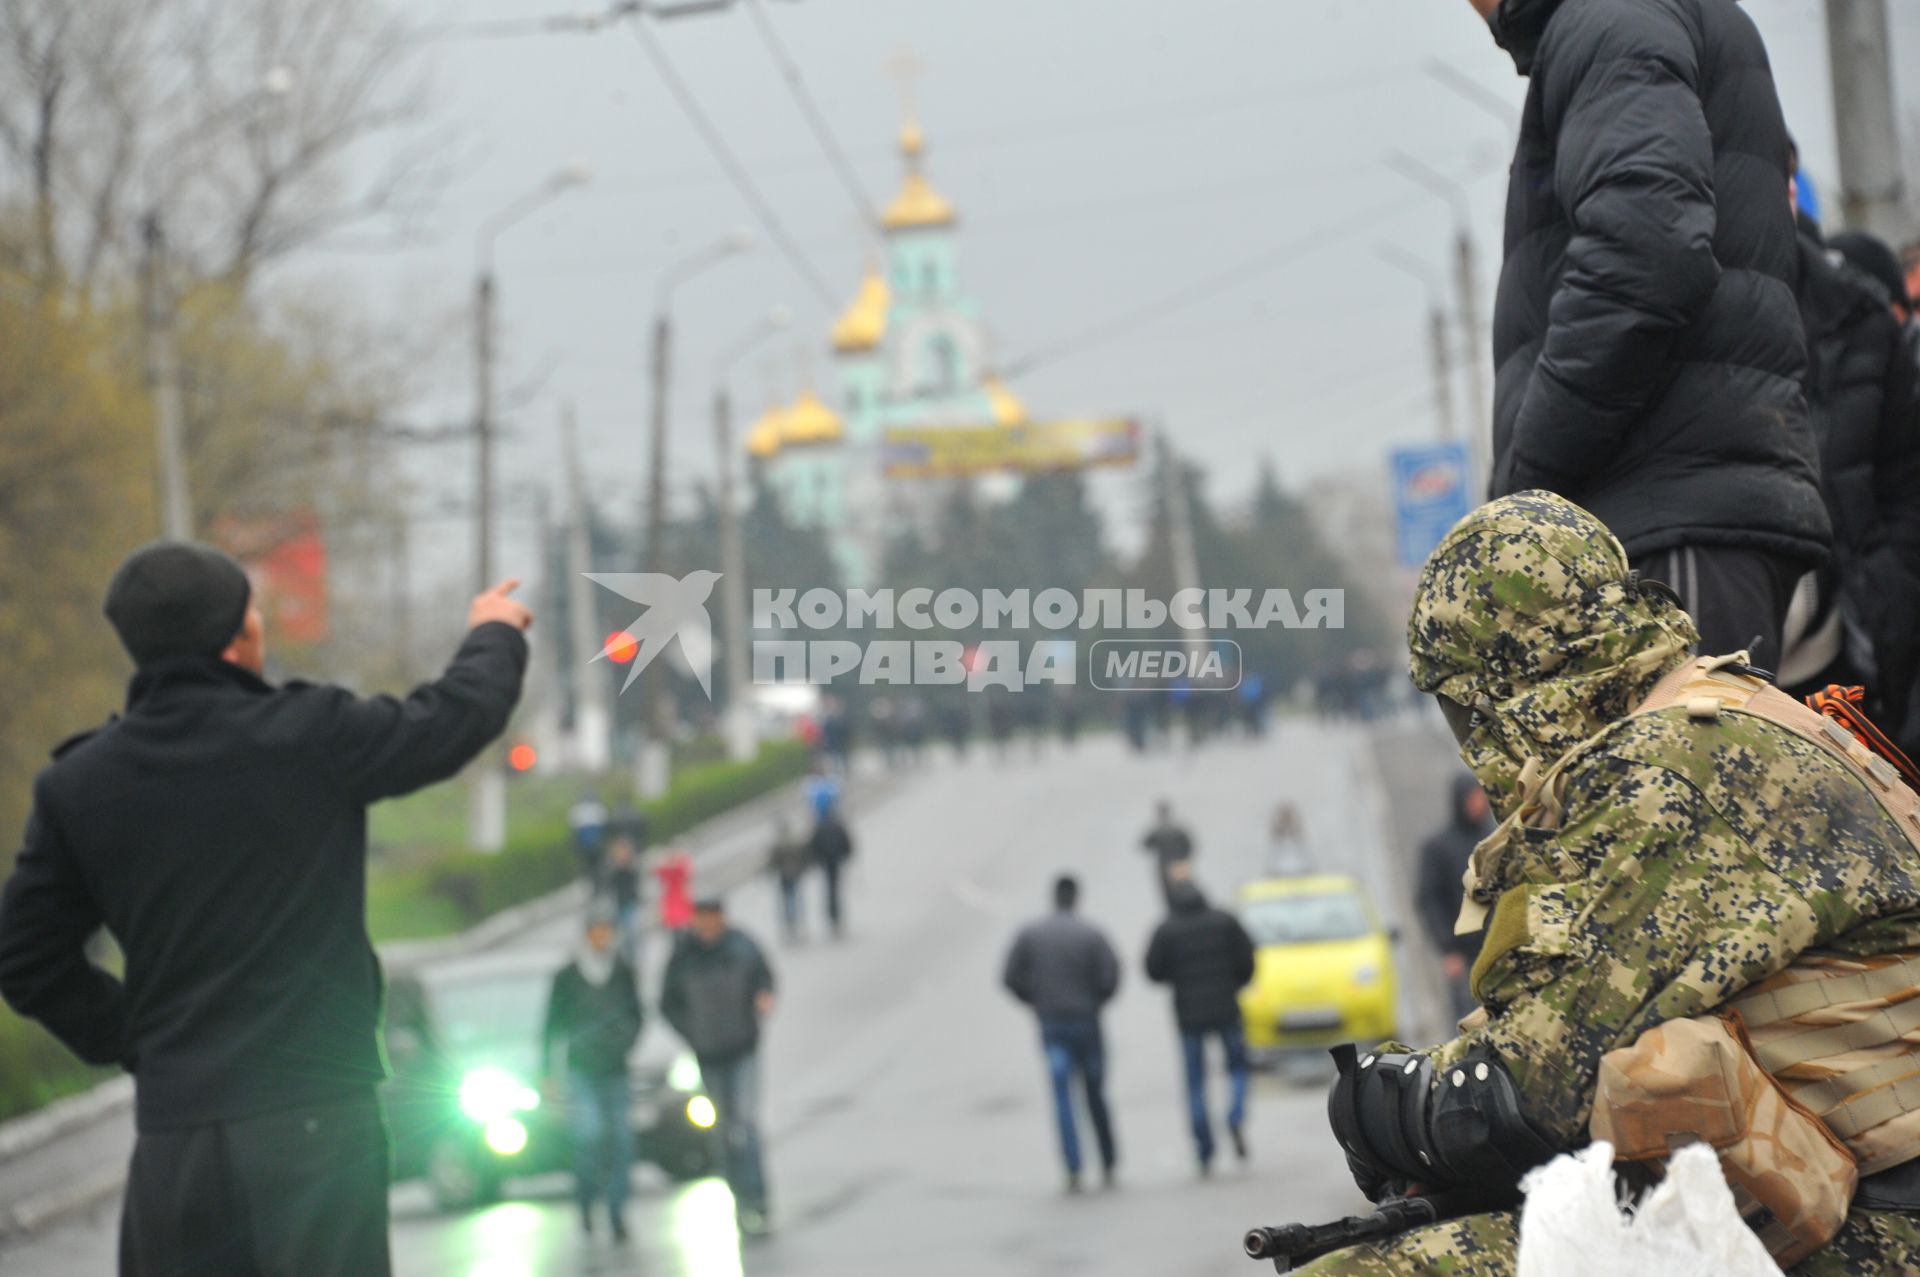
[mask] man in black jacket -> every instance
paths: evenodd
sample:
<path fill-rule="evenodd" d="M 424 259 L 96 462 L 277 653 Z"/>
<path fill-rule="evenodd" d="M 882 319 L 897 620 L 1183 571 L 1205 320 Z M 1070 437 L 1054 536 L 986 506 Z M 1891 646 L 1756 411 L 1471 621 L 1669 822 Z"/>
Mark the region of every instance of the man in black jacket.
<path fill-rule="evenodd" d="M 1904 719 L 1915 675 L 1920 609 L 1920 401 L 1916 399 L 1916 371 L 1894 303 L 1905 307 L 1904 287 L 1891 251 L 1879 245 L 1900 298 L 1889 298 L 1881 281 L 1857 270 L 1842 254 L 1803 234 L 1800 245 L 1798 293 L 1810 354 L 1808 392 L 1822 463 L 1824 492 L 1835 533 L 1834 558 L 1797 591 L 1790 629 L 1805 634 L 1778 669 L 1780 683 L 1799 696 L 1832 683 L 1863 684 L 1868 690 L 1867 713 L 1896 740 L 1911 737 Z M 1864 236 L 1835 236 L 1836 245 L 1858 245 Z"/>
<path fill-rule="evenodd" d="M 697 1057 L 706 1091 L 715 1104 L 726 1161 L 726 1175 L 735 1200 L 738 1225 L 747 1236 L 762 1236 L 769 1228 L 769 1197 L 762 1158 L 758 1119 L 761 1083 L 758 1051 L 762 1020 L 773 1011 L 775 979 L 760 947 L 744 933 L 728 925 L 722 901 L 707 899 L 696 902 L 691 926 L 678 937 L 663 978 L 659 1009 Z"/>
<path fill-rule="evenodd" d="M 836 805 L 820 812 L 808 843 L 811 857 L 822 873 L 829 926 L 836 938 L 843 934 L 842 877 L 844 868 L 854 853 L 853 839 Z"/>
<path fill-rule="evenodd" d="M 1462 773 L 1451 786 L 1448 820 L 1428 836 L 1420 848 L 1415 904 L 1422 925 L 1440 958 L 1451 998 L 1451 1014 L 1456 1021 L 1469 1013 L 1475 1004 L 1468 984 L 1471 971 L 1484 935 L 1478 930 L 1463 936 L 1454 933 L 1464 894 L 1463 878 L 1474 849 L 1495 827 L 1486 795 L 1475 777 Z"/>
<path fill-rule="evenodd" d="M 1495 310 L 1494 496 L 1540 487 L 1560 493 L 1597 514 L 1623 543 L 1635 569 L 1676 589 L 1700 629 L 1702 651 L 1750 649 L 1762 665 L 1779 662 L 1783 620 L 1794 581 L 1824 559 L 1830 535 L 1802 388 L 1805 354 L 1793 294 L 1797 248 L 1792 213 L 1780 196 L 1788 177 L 1788 141 L 1762 41 L 1751 20 L 1730 0 L 1472 0 L 1530 84 L 1508 193 L 1505 256 Z"/>
<path fill-rule="evenodd" d="M 559 1061 L 564 1060 L 577 1200 L 583 1229 L 592 1234 L 594 1204 L 604 1198 L 614 1241 L 627 1241 L 624 1207 L 629 1187 L 632 1145 L 628 1059 L 643 1026 L 635 971 L 616 942 L 615 910 L 604 902 L 597 902 L 589 914 L 579 951 L 554 977 L 549 994 L 542 1040 L 541 1076 L 552 1077 Z"/>
<path fill-rule="evenodd" d="M 1190 882 L 1176 882 L 1169 888 L 1170 912 L 1151 937 L 1144 963 L 1149 980 L 1172 985 L 1174 1009 L 1182 1044 L 1189 1111 L 1201 1175 L 1209 1175 L 1216 1148 L 1206 1096 L 1205 1045 L 1209 1037 L 1219 1037 L 1230 1077 L 1231 1093 L 1226 1123 L 1238 1159 L 1247 1160 L 1248 1148 L 1244 1130 L 1249 1068 L 1238 993 L 1255 975 L 1255 948 L 1249 935 L 1234 915 L 1210 906 L 1197 886 Z"/>
<path fill-rule="evenodd" d="M 1077 915 L 1078 881 L 1064 874 L 1053 883 L 1053 914 L 1021 929 L 1003 965 L 1002 985 L 1037 1016 L 1055 1104 L 1055 1113 L 1069 1192 L 1079 1191 L 1082 1161 L 1073 1108 L 1073 1081 L 1079 1078 L 1101 1159 L 1104 1181 L 1111 1186 L 1117 1165 L 1116 1143 L 1104 1095 L 1105 1056 L 1099 1013 L 1118 991 L 1120 976 L 1117 958 L 1105 935 Z"/>
<path fill-rule="evenodd" d="M 374 1093 L 386 1072 L 377 1034 L 383 979 L 365 928 L 366 806 L 452 776 L 502 731 L 520 692 L 531 617 L 502 584 L 473 600 L 467 637 L 445 673 L 401 701 L 309 684 L 264 682 L 265 626 L 239 565 L 207 546 L 160 542 L 131 555 L 110 583 L 105 612 L 137 665 L 123 717 L 60 747 L 37 781 L 24 845 L 0 903 L 0 994 L 90 1063 L 123 1065 L 135 1076 L 138 1137 L 129 1173 L 121 1235 L 121 1273 L 264 1272 L 376 1277 L 387 1272 L 387 1139 Z M 125 952 L 125 983 L 87 961 L 85 944 L 103 924 Z"/>

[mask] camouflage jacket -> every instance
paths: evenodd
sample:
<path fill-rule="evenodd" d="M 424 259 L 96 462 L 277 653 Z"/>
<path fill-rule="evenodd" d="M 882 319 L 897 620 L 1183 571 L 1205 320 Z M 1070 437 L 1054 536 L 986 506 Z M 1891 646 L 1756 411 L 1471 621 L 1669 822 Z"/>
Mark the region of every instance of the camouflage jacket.
<path fill-rule="evenodd" d="M 1709 1011 L 1814 946 L 1863 955 L 1920 945 L 1920 858 L 1863 785 L 1816 747 L 1780 727 L 1742 715 L 1693 722 L 1681 707 L 1640 715 L 1630 713 L 1663 674 L 1687 659 L 1694 627 L 1668 591 L 1633 577 L 1619 543 L 1588 513 L 1557 496 L 1532 491 L 1496 501 L 1464 519 L 1436 549 L 1423 571 L 1408 631 L 1414 682 L 1476 711 L 1461 754 L 1485 786 L 1503 823 L 1474 853 L 1473 901 L 1492 910 L 1473 983 L 1486 1015 L 1432 1054 L 1441 1068 L 1477 1048 L 1493 1052 L 1514 1074 L 1534 1126 L 1566 1148 L 1584 1143 L 1600 1059 L 1659 1022 Z"/>

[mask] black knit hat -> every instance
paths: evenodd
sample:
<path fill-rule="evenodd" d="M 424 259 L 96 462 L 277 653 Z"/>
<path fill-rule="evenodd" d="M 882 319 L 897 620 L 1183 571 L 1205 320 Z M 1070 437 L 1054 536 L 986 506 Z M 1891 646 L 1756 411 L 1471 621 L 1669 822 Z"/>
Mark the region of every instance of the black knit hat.
<path fill-rule="evenodd" d="M 241 631 L 252 590 L 244 570 L 231 557 L 212 547 L 190 542 L 163 541 L 150 544 L 132 553 L 115 572 L 106 595 L 103 610 L 135 664 L 143 667 L 165 658 L 183 656 L 218 656 Z"/>
<path fill-rule="evenodd" d="M 1890 299 L 1905 307 L 1910 306 L 1904 272 L 1894 251 L 1881 239 L 1865 232 L 1845 231 L 1830 236 L 1827 241 L 1828 246 L 1842 255 L 1850 265 L 1872 278 L 1886 289 Z"/>

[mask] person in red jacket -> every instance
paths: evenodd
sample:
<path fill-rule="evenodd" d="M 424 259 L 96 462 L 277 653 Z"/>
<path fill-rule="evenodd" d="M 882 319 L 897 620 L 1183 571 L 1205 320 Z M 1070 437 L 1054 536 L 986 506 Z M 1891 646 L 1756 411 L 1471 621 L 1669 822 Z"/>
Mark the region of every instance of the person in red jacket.
<path fill-rule="evenodd" d="M 691 893 L 692 861 L 684 850 L 676 848 L 664 851 L 654 866 L 653 872 L 660 885 L 660 924 L 669 931 L 682 931 L 692 920 L 694 905 Z"/>

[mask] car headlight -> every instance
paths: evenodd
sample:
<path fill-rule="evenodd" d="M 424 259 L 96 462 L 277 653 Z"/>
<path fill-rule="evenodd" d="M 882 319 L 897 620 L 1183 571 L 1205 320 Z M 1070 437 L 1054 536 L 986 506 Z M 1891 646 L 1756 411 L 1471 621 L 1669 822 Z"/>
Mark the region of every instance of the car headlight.
<path fill-rule="evenodd" d="M 1367 987 L 1373 985 L 1379 981 L 1381 973 L 1380 968 L 1373 964 L 1364 964 L 1355 968 L 1352 973 L 1352 982 L 1357 987 Z"/>
<path fill-rule="evenodd" d="M 683 1093 L 698 1093 L 704 1090 L 703 1077 L 697 1059 L 690 1053 L 683 1053 L 676 1057 L 669 1069 L 666 1080 L 668 1088 Z"/>
<path fill-rule="evenodd" d="M 473 1121 L 486 1124 L 537 1108 L 541 1100 L 538 1091 L 505 1070 L 495 1067 L 483 1067 L 468 1071 L 457 1090 L 461 1110 Z"/>
<path fill-rule="evenodd" d="M 484 1126 L 483 1137 L 487 1147 L 497 1155 L 511 1157 L 523 1151 L 528 1143 L 529 1136 L 525 1125 L 517 1119 L 508 1117 L 491 1120 Z"/>
<path fill-rule="evenodd" d="M 711 1099 L 704 1095 L 695 1095 L 688 1100 L 685 1109 L 687 1120 L 693 1125 L 701 1129 L 711 1129 L 717 1122 L 717 1110 Z"/>

